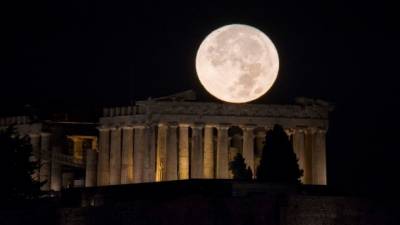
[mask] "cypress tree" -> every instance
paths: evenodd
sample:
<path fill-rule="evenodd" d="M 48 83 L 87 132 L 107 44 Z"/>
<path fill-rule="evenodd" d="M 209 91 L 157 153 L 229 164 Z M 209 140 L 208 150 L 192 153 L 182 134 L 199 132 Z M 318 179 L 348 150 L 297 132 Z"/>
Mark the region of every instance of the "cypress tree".
<path fill-rule="evenodd" d="M 242 155 L 243 154 L 237 153 L 235 157 L 234 156 L 234 160 L 229 163 L 229 169 L 232 171 L 234 180 L 251 180 L 253 175 L 251 170 L 249 166 L 248 168 L 245 163 L 245 160 Z"/>
<path fill-rule="evenodd" d="M 39 168 L 38 162 L 32 160 L 32 146 L 30 142 L 29 136 L 20 136 L 13 127 L 8 127 L 7 129 L 0 131 L 0 151 L 4 160 L 3 159 L 0 165 L 0 170 L 4 171 L 2 179 L 4 181 L 0 186 L 0 200 L 4 203 L 8 202 L 15 203 L 26 200 L 38 198 L 41 194 L 40 187 L 42 184 L 32 178 L 33 172 Z"/>
<path fill-rule="evenodd" d="M 279 125 L 275 125 L 272 131 L 267 132 L 266 139 L 259 167 L 258 166 L 256 176 L 258 181 L 269 182 L 281 183 L 286 184 L 299 184 L 301 183 L 300 179 L 303 174 L 303 172 L 299 167 L 297 158 L 290 141 L 283 128 Z"/>

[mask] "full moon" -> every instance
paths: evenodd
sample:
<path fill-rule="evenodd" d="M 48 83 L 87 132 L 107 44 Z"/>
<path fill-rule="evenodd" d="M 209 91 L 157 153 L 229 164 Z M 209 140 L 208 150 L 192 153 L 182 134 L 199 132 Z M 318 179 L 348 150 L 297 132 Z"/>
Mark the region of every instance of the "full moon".
<path fill-rule="evenodd" d="M 217 98 L 224 101 L 234 103 L 245 103 L 256 99 L 262 96 L 270 89 L 277 77 L 279 66 L 279 59 L 277 51 L 271 40 L 261 31 L 251 26 L 239 24 L 233 24 L 224 26 L 215 30 L 208 35 L 201 44 L 198 50 L 196 58 L 196 69 L 198 77 L 201 83 L 208 92 Z"/>

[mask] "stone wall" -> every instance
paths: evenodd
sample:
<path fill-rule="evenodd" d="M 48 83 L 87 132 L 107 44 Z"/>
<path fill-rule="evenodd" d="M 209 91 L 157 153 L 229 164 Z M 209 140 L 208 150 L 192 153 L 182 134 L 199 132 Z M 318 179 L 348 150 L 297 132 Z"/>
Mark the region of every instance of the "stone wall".
<path fill-rule="evenodd" d="M 279 224 L 279 217 L 275 208 L 276 203 L 273 197 L 266 196 L 254 198 L 207 197 L 195 195 L 171 199 L 153 200 L 141 200 L 130 203 L 123 203 L 110 206 L 105 206 L 94 208 L 86 208 L 64 209 L 60 210 L 60 225 L 92 225 L 119 224 L 123 225 L 138 224 L 156 224 L 161 225 L 165 224 L 184 225 L 190 224 L 194 225 L 201 224 L 230 224 L 234 225 L 238 224 L 263 224 L 270 225 Z"/>
<path fill-rule="evenodd" d="M 394 214 L 396 209 L 385 204 L 380 204 L 371 200 L 364 199 L 360 198 L 344 197 L 312 196 L 290 196 L 286 205 L 281 212 L 285 219 L 283 224 L 290 225 L 312 225 L 316 224 L 333 225 L 342 225 L 347 224 L 356 225 L 399 224 L 400 221 L 398 215 Z"/>
<path fill-rule="evenodd" d="M 195 225 L 199 224 L 217 225 L 221 224 L 240 225 L 244 224 L 249 225 L 253 224 L 274 225 L 372 225 L 400 224 L 399 218 L 395 213 L 395 209 L 374 204 L 369 200 L 346 197 L 306 196 L 280 196 L 263 195 L 259 196 L 235 197 L 218 197 L 188 196 L 179 198 L 147 201 L 143 200 L 132 202 L 94 208 L 75 208 L 63 209 L 59 210 L 60 220 L 60 225 L 98 225 L 113 224 L 118 225 L 139 224 L 165 224 L 184 225 L 188 224 Z"/>
<path fill-rule="evenodd" d="M 224 224 L 235 225 L 395 225 L 400 224 L 399 209 L 397 202 L 387 198 L 373 199 L 339 196 L 320 195 L 322 192 L 312 194 L 296 194 L 293 188 L 274 185 L 251 183 L 233 183 L 225 181 L 213 182 L 198 181 L 179 183 L 170 182 L 154 184 L 126 185 L 112 187 L 81 189 L 75 189 L 71 192 L 52 204 L 43 204 L 33 207 L 16 210 L 10 210 L 0 209 L 0 224 L 15 225 L 24 224 L 58 225 L 131 225 L 154 224 L 161 225 L 166 224 L 181 225 L 220 225 Z M 86 202 L 88 193 L 101 200 L 96 203 Z M 84 203 L 92 206 L 80 207 Z M 63 200 L 69 200 L 68 204 Z"/>
<path fill-rule="evenodd" d="M 38 224 L 43 225 L 56 225 L 60 223 L 57 219 L 57 209 L 51 204 L 35 204 L 35 206 L 24 207 L 17 209 L 4 209 L 4 205 L 0 210 L 0 225 L 34 225 Z"/>

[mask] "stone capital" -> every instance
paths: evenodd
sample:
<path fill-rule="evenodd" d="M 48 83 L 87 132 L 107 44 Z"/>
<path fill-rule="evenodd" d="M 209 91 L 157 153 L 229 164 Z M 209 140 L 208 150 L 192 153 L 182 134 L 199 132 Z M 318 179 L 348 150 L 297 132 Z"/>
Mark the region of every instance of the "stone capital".
<path fill-rule="evenodd" d="M 294 127 L 294 132 L 297 133 L 305 133 L 306 132 L 306 128 L 302 127 L 296 127 L 295 129 Z"/>
<path fill-rule="evenodd" d="M 239 125 L 239 127 L 243 130 L 249 130 L 247 131 L 254 130 L 256 127 L 256 125 L 252 124 L 242 124 L 244 125 Z"/>
<path fill-rule="evenodd" d="M 190 124 L 186 123 L 180 123 L 177 125 L 181 128 L 186 128 L 190 127 Z"/>
<path fill-rule="evenodd" d="M 178 127 L 178 123 L 174 122 L 170 122 L 169 124 L 168 122 L 168 127 L 171 128 L 176 129 Z"/>
<path fill-rule="evenodd" d="M 205 124 L 195 123 L 193 124 L 192 124 L 189 126 L 193 129 L 203 129 L 204 125 Z"/>
<path fill-rule="evenodd" d="M 215 128 L 218 126 L 215 124 L 208 123 L 203 126 L 206 128 Z"/>
<path fill-rule="evenodd" d="M 132 130 L 135 128 L 133 126 L 129 126 L 126 125 L 121 127 L 123 130 Z"/>
<path fill-rule="evenodd" d="M 168 123 L 161 122 L 156 125 L 160 128 L 163 127 L 168 127 Z"/>
<path fill-rule="evenodd" d="M 318 130 L 318 128 L 314 127 L 310 127 L 306 129 L 305 128 L 305 133 L 308 134 L 315 134 Z"/>
<path fill-rule="evenodd" d="M 226 124 L 219 124 L 215 127 L 219 130 L 228 130 L 231 126 L 232 125 Z"/>
<path fill-rule="evenodd" d="M 137 129 L 144 129 L 148 126 L 145 124 L 134 124 L 133 123 L 132 128 Z"/>
<path fill-rule="evenodd" d="M 101 131 L 105 132 L 110 130 L 110 128 L 106 126 L 102 125 L 104 126 L 99 126 L 96 128 L 100 131 Z"/>

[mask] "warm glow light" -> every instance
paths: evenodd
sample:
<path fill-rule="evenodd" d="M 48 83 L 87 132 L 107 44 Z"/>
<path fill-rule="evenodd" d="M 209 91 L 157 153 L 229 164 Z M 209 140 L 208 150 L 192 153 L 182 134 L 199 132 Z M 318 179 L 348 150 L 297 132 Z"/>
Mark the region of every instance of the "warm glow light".
<path fill-rule="evenodd" d="M 277 77 L 279 66 L 279 60 L 277 51 L 271 40 L 261 31 L 251 26 L 238 24 L 232 24 L 220 28 L 209 34 L 201 44 L 197 53 L 196 60 L 196 68 L 197 74 L 201 83 L 209 93 L 221 100 L 233 103 L 242 103 L 251 101 L 260 97 L 270 89 Z"/>

